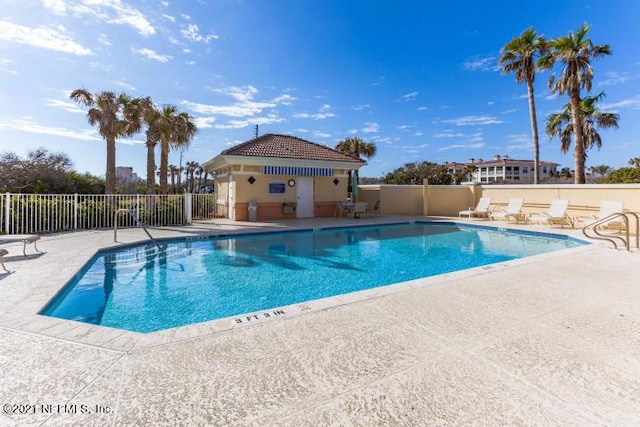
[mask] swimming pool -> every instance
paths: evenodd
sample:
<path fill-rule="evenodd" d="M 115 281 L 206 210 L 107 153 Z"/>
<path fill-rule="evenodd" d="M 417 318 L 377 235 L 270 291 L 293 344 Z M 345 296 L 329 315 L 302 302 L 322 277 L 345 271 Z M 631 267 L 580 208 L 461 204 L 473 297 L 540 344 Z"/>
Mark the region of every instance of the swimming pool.
<path fill-rule="evenodd" d="M 456 224 L 419 222 L 413 223 L 332 229 L 267 233 L 209 238 L 160 241 L 163 250 L 159 251 L 153 245 L 145 244 L 98 252 L 40 313 L 45 315 L 144 333 L 239 315 L 386 285 L 578 246 L 585 243 L 570 238 L 541 233 L 507 231 L 499 229 Z"/>

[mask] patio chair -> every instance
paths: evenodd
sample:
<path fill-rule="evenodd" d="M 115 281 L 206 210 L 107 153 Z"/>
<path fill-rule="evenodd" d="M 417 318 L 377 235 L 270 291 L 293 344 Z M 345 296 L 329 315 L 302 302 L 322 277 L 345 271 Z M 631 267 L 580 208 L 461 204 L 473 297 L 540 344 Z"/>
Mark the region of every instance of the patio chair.
<path fill-rule="evenodd" d="M 490 213 L 489 206 L 490 206 L 491 198 L 489 197 L 481 197 L 475 209 L 471 207 L 467 210 L 459 211 L 459 217 L 466 216 L 471 217 L 475 216 L 483 218 L 487 218 Z"/>
<path fill-rule="evenodd" d="M 352 202 L 338 202 L 336 205 L 334 216 L 342 217 L 343 216 L 347 216 L 351 215 L 354 206 Z"/>
<path fill-rule="evenodd" d="M 1 265 L 3 270 L 6 271 L 8 271 L 5 266 L 3 261 L 3 257 L 9 253 L 6 249 L 0 249 L 0 265 Z"/>
<path fill-rule="evenodd" d="M 591 217 L 591 219 L 585 222 L 584 226 L 588 226 L 609 216 L 616 213 L 622 213 L 624 201 L 602 201 L 598 214 Z M 601 227 L 611 229 L 616 229 L 620 231 L 624 229 L 624 222 L 618 218 L 614 218 L 610 221 L 608 221 L 600 225 Z"/>
<path fill-rule="evenodd" d="M 366 216 L 368 210 L 367 205 L 367 203 L 363 202 L 356 202 L 354 206 L 353 212 L 354 218 L 359 218 L 359 214 L 360 215 Z"/>
<path fill-rule="evenodd" d="M 524 216 L 522 212 L 522 207 L 524 202 L 524 198 L 513 198 L 509 200 L 509 201 L 507 206 L 503 209 L 498 210 L 494 211 L 489 214 L 489 218 L 493 220 L 501 220 L 506 221 L 510 219 L 514 219 L 518 223 L 520 219 L 524 219 Z"/>
<path fill-rule="evenodd" d="M 569 200 L 565 199 L 553 199 L 547 212 L 529 215 L 529 222 L 544 223 L 550 226 L 556 224 L 563 226 L 566 225 L 573 227 L 573 219 L 567 215 L 567 211 L 569 203 Z"/>
<path fill-rule="evenodd" d="M 0 235 L 0 243 L 5 243 L 14 242 L 18 241 L 23 243 L 23 255 L 27 256 L 26 255 L 26 244 L 33 244 L 35 251 L 40 252 L 37 247 L 37 242 L 40 238 L 40 236 L 36 234 L 8 234 L 6 235 Z"/>

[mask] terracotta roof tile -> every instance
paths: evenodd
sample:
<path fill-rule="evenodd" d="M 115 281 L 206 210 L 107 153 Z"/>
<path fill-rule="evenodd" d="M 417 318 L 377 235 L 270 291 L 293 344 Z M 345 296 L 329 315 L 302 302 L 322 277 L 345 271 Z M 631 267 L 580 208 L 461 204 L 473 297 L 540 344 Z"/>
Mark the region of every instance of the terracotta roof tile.
<path fill-rule="evenodd" d="M 345 154 L 326 146 L 308 141 L 294 136 L 273 134 L 265 134 L 223 151 L 222 155 L 269 157 L 285 158 L 306 160 L 335 161 L 361 163 L 365 161 Z"/>

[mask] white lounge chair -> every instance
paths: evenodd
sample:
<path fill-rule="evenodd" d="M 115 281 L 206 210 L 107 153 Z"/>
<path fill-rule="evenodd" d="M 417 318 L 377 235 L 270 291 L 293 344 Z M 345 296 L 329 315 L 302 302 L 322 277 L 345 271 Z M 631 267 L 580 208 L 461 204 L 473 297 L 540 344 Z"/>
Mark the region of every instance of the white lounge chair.
<path fill-rule="evenodd" d="M 610 216 L 615 213 L 619 213 L 623 212 L 623 201 L 602 201 L 601 204 L 600 209 L 597 215 L 586 221 L 584 225 L 587 226 Z M 601 225 L 604 228 L 615 228 L 619 230 L 624 229 L 624 223 L 618 218 L 614 218 L 610 221 L 608 221 Z"/>
<path fill-rule="evenodd" d="M 26 255 L 26 244 L 33 244 L 36 251 L 40 252 L 37 247 L 37 242 L 40 238 L 40 236 L 36 234 L 9 234 L 7 235 L 0 235 L 0 243 L 5 243 L 14 242 L 18 241 L 23 243 L 23 255 L 27 256 Z"/>
<path fill-rule="evenodd" d="M 548 212 L 529 215 L 529 222 L 543 223 L 549 225 L 558 224 L 562 226 L 567 225 L 573 227 L 573 220 L 567 215 L 567 211 L 569 203 L 569 200 L 565 199 L 552 199 Z"/>
<path fill-rule="evenodd" d="M 6 249 L 0 249 L 0 265 L 1 265 L 3 270 L 6 271 L 8 271 L 5 266 L 3 261 L 3 257 L 9 253 Z"/>
<path fill-rule="evenodd" d="M 491 198 L 489 197 L 481 197 L 475 209 L 471 207 L 467 210 L 459 211 L 459 217 L 466 216 L 470 218 L 474 216 L 485 218 L 489 215 L 490 211 L 489 209 Z"/>
<path fill-rule="evenodd" d="M 510 219 L 515 219 L 516 223 L 520 221 L 519 220 L 524 218 L 522 211 L 522 207 L 524 202 L 524 198 L 513 198 L 510 199 L 506 208 L 491 212 L 489 217 L 494 220 L 501 220 L 506 221 Z"/>

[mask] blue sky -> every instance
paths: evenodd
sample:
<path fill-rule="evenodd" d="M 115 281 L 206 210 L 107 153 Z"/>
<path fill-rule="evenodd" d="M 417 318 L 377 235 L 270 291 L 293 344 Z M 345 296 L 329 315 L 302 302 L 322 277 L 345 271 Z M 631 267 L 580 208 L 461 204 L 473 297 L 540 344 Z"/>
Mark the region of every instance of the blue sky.
<path fill-rule="evenodd" d="M 205 162 L 230 146 L 253 138 L 255 124 L 260 124 L 260 133 L 285 133 L 332 146 L 345 137 L 358 136 L 377 145 L 379 153 L 362 169 L 361 176 L 380 176 L 407 162 L 427 160 L 436 162 L 455 161 L 509 154 L 513 158 L 532 158 L 529 116 L 525 85 L 516 84 L 514 75 L 502 75 L 497 65 L 501 47 L 531 25 L 548 38 L 563 36 L 587 23 L 593 26 L 589 35 L 596 44 L 610 44 L 614 55 L 594 61 L 594 92 L 606 91 L 601 110 L 620 114 L 620 129 L 602 131 L 603 149 L 590 151 L 586 166 L 604 164 L 616 167 L 625 166 L 629 158 L 640 156 L 640 42 L 640 2 L 612 0 L 512 2 L 504 1 L 272 0 L 131 1 L 121 0 L 65 0 L 23 1 L 0 1 L 0 150 L 24 154 L 37 146 L 68 153 L 78 171 L 104 175 L 106 145 L 86 120 L 86 112 L 68 100 L 71 90 L 83 87 L 92 92 L 110 90 L 136 96 L 151 96 L 157 104 L 173 104 L 194 116 L 201 131 L 183 156 L 183 161 Z M 129 166 L 143 176 L 145 168 L 144 134 L 117 143 L 117 165 Z M 546 86 L 549 72 L 537 75 L 536 91 L 539 125 L 543 131 L 546 117 L 567 101 L 550 96 Z M 541 158 L 572 167 L 572 154 L 560 154 L 558 140 L 550 140 L 541 132 Z M 170 163 L 179 164 L 179 152 L 171 153 Z"/>

